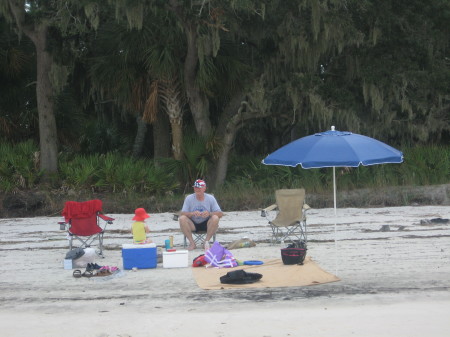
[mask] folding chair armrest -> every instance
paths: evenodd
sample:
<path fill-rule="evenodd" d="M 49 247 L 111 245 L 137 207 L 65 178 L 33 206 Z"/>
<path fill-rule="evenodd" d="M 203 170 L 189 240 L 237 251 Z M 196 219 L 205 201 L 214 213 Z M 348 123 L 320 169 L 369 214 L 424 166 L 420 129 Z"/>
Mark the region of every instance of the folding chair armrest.
<path fill-rule="evenodd" d="M 60 228 L 60 230 L 65 230 L 66 228 L 66 224 L 68 224 L 64 221 L 59 221 L 58 224 Z"/>
<path fill-rule="evenodd" d="M 266 217 L 268 213 L 269 212 L 277 208 L 277 204 L 274 204 L 270 206 L 263 209 L 261 209 L 261 215 L 262 217 Z"/>
<path fill-rule="evenodd" d="M 172 220 L 177 221 L 178 221 L 180 214 L 180 212 L 176 213 L 174 213 L 172 219 Z"/>
<path fill-rule="evenodd" d="M 116 220 L 115 219 L 100 213 L 100 214 L 97 215 L 103 220 L 110 224 L 112 224 L 112 221 Z"/>
<path fill-rule="evenodd" d="M 303 220 L 306 220 L 306 216 L 309 209 L 310 211 L 311 207 L 307 204 L 304 204 L 302 208 L 303 212 L 302 213 Z"/>

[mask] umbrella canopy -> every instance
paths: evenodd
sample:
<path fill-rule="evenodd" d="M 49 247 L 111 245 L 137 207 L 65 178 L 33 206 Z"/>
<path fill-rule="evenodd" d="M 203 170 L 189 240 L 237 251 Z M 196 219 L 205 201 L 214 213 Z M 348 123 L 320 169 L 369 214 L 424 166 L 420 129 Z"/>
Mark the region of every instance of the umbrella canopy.
<path fill-rule="evenodd" d="M 273 165 L 290 166 L 294 167 L 298 165 L 305 169 L 316 168 L 333 167 L 334 212 L 336 217 L 336 190 L 335 167 L 357 167 L 361 165 L 367 166 L 371 165 L 391 163 L 399 163 L 403 162 L 403 153 L 400 151 L 384 143 L 369 137 L 349 132 L 336 131 L 333 125 L 330 131 L 315 134 L 298 139 L 282 147 L 263 159 L 262 163 L 266 165 Z M 335 222 L 335 245 L 336 243 L 336 220 Z"/>
<path fill-rule="evenodd" d="M 312 168 L 335 167 L 353 167 L 390 163 L 401 163 L 403 160 L 403 153 L 392 147 L 375 139 L 365 136 L 348 132 L 336 131 L 333 126 L 330 131 L 315 134 L 298 139 L 288 144 L 277 150 L 265 158 L 262 163 L 268 165 L 296 166 L 301 165 L 304 169 Z"/>

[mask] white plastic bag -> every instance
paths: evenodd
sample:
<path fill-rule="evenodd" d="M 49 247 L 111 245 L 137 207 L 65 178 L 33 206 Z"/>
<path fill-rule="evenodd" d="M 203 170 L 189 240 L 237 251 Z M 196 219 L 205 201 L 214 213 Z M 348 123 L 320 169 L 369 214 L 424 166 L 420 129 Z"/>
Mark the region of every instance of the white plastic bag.
<path fill-rule="evenodd" d="M 80 258 L 76 259 L 73 260 L 73 268 L 86 268 L 88 263 L 94 263 L 97 256 L 97 255 L 94 248 L 85 248 L 84 250 L 84 254 Z"/>

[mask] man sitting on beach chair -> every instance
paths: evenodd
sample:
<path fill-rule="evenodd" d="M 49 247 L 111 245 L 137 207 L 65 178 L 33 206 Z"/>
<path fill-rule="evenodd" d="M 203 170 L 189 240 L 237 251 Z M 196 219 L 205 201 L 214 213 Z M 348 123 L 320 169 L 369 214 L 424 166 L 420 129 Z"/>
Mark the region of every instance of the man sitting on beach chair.
<path fill-rule="evenodd" d="M 193 237 L 193 233 L 202 232 L 206 232 L 206 237 L 204 243 L 205 250 L 209 248 L 209 241 L 215 234 L 219 226 L 219 221 L 223 214 L 214 196 L 210 194 L 205 193 L 206 188 L 206 184 L 203 180 L 197 179 L 193 184 L 194 193 L 186 197 L 179 217 L 178 218 L 181 230 L 190 243 L 188 250 L 192 250 L 196 248 L 196 244 Z"/>

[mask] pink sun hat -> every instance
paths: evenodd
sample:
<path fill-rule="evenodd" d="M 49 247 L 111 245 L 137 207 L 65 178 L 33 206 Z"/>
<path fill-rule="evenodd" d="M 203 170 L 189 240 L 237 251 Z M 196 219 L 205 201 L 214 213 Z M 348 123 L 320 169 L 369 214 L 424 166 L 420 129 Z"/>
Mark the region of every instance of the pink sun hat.
<path fill-rule="evenodd" d="M 139 221 L 143 221 L 151 216 L 147 214 L 144 208 L 137 208 L 135 211 L 135 216 L 131 219 L 134 220 Z"/>

